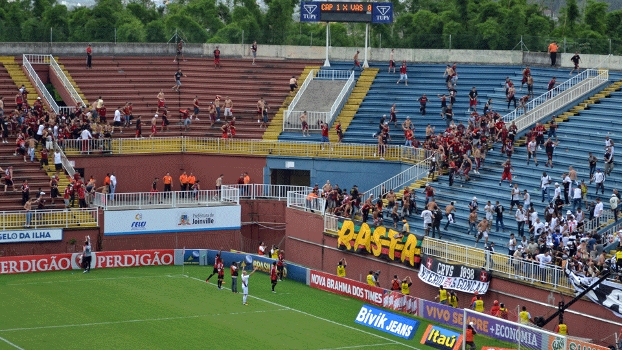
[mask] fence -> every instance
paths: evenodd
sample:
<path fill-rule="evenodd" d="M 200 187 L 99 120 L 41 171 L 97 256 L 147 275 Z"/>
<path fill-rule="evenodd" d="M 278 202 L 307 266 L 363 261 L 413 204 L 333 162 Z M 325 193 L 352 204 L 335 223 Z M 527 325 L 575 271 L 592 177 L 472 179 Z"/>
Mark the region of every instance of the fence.
<path fill-rule="evenodd" d="M 251 199 L 265 199 L 286 200 L 288 192 L 310 193 L 313 188 L 306 186 L 279 185 L 265 184 L 233 184 L 226 187 L 238 189 L 240 198 Z"/>
<path fill-rule="evenodd" d="M 429 173 L 430 163 L 433 157 L 429 156 L 424 160 L 417 163 L 411 167 L 396 175 L 376 186 L 364 192 L 367 195 L 374 195 L 375 199 L 382 198 L 389 190 L 394 190 L 418 180 Z M 417 149 L 423 154 L 421 156 L 429 155 L 429 152 L 422 149 Z"/>
<path fill-rule="evenodd" d="M 240 196 L 240 189 L 230 186 L 226 185 L 222 185 L 220 190 L 221 200 L 223 202 L 227 202 L 232 203 L 239 204 Z"/>
<path fill-rule="evenodd" d="M 60 80 L 65 88 L 70 94 L 73 100 L 72 102 L 81 106 L 86 106 L 86 104 L 78 93 L 75 88 L 66 75 L 62 69 L 58 64 L 53 56 L 49 54 L 49 63 L 55 73 Z M 67 101 L 64 102 L 69 105 Z"/>
<path fill-rule="evenodd" d="M 289 118 L 291 112 L 302 96 L 306 90 L 308 86 L 318 72 L 317 70 L 311 70 L 298 90 L 296 94 L 290 103 L 287 110 L 285 112 L 284 116 L 285 116 L 284 120 L 283 129 L 285 130 L 286 123 L 288 122 Z"/>
<path fill-rule="evenodd" d="M 48 56 L 46 55 L 29 55 L 23 54 L 23 64 L 28 74 L 30 79 L 34 84 L 36 88 L 40 93 L 44 100 L 43 102 L 47 103 L 50 107 L 56 114 L 60 113 L 60 109 L 54 98 L 51 95 L 37 74 L 28 58 L 31 58 L 34 60 L 33 64 L 42 64 L 44 60 L 43 57 L 38 56 Z"/>
<path fill-rule="evenodd" d="M 224 199 L 221 198 L 221 191 L 215 190 L 201 190 L 196 192 L 190 191 L 150 192 L 120 193 L 108 194 L 96 193 L 92 204 L 105 210 L 136 209 L 142 209 L 146 207 L 153 208 L 172 208 L 185 207 L 208 206 L 215 206 L 226 205 L 227 202 L 239 203 L 239 197 L 234 196 L 237 190 L 226 190 Z"/>
<path fill-rule="evenodd" d="M 0 230 L 7 230 L 23 229 L 27 226 L 34 229 L 41 228 L 65 228 L 79 226 L 83 227 L 88 225 L 99 226 L 99 218 L 97 214 L 97 208 L 87 208 L 76 210 L 33 210 L 28 212 L 24 211 L 4 211 L 0 212 Z"/>
<path fill-rule="evenodd" d="M 606 224 L 611 221 L 615 220 L 615 216 L 613 211 L 609 209 L 605 209 L 599 218 L 595 218 L 591 220 L 587 221 L 584 222 L 584 231 L 586 232 L 590 232 L 593 230 L 598 230 L 601 225 Z"/>
<path fill-rule="evenodd" d="M 301 209 L 305 211 L 309 211 L 312 213 L 316 213 L 322 215 L 324 215 L 326 205 L 326 201 L 324 198 L 311 196 L 311 194 L 291 191 L 287 193 L 287 207 Z"/>
<path fill-rule="evenodd" d="M 591 91 L 609 80 L 608 70 L 598 69 L 588 69 L 568 80 L 549 91 L 530 101 L 526 106 L 526 111 L 522 108 L 518 108 L 503 117 L 504 122 L 508 124 L 514 122 L 518 128 L 518 132 L 522 131 L 530 127 L 534 124 L 558 110 L 574 102 Z"/>
<path fill-rule="evenodd" d="M 319 80 L 346 80 L 345 84 L 328 112 L 324 112 L 310 111 L 306 112 L 309 130 L 321 130 L 321 123 L 331 125 L 338 112 L 343 106 L 346 100 L 355 85 L 354 72 L 345 70 L 320 70 L 314 78 L 310 73 L 305 82 L 285 113 L 285 117 L 283 121 L 283 130 L 301 130 L 302 124 L 299 118 L 306 111 L 294 110 L 296 105 L 310 81 L 314 79 Z"/>
<path fill-rule="evenodd" d="M 257 155 L 264 156 L 269 155 L 295 157 L 317 157 L 322 158 L 379 160 L 378 145 L 372 144 L 333 143 L 328 146 L 320 142 L 288 141 L 284 142 L 256 139 L 232 139 L 226 140 L 218 138 L 198 138 L 181 136 L 179 137 L 168 137 L 137 139 L 132 138 L 112 139 L 94 139 L 90 140 L 68 139 L 63 140 L 59 145 L 67 155 L 114 154 L 145 154 L 190 152 L 197 153 L 220 154 Z M 382 157 L 386 160 L 408 162 L 419 162 L 425 159 L 425 153 L 409 146 L 386 146 Z"/>
<path fill-rule="evenodd" d="M 492 272 L 494 276 L 503 276 L 512 279 L 519 279 L 532 284 L 537 282 L 550 284 L 555 289 L 563 288 L 572 289 L 570 284 L 561 267 L 553 265 L 548 265 L 544 267 L 540 267 L 537 262 L 523 259 L 514 258 L 504 254 L 492 254 L 486 250 L 474 248 L 458 244 L 426 237 L 422 243 L 422 254 L 430 255 L 438 258 L 471 266 L 480 267 L 484 267 Z"/>

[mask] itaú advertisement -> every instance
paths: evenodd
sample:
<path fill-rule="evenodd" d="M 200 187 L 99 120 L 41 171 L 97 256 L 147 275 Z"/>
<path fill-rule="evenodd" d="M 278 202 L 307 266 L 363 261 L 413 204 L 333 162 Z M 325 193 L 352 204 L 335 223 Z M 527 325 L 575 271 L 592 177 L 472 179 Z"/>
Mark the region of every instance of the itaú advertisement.
<path fill-rule="evenodd" d="M 166 233 L 185 231 L 230 230 L 241 228 L 241 207 L 237 205 L 210 207 L 180 208 L 166 209 L 104 211 L 104 234 L 109 236 L 114 235 L 122 235 Z"/>
<path fill-rule="evenodd" d="M 0 274 L 11 274 L 54 271 L 73 270 L 81 270 L 81 253 L 67 253 L 67 254 L 0 257 Z M 150 266 L 173 265 L 174 259 L 174 250 L 170 249 L 166 250 L 146 250 L 128 251 L 96 252 L 92 252 L 91 268 L 108 268 L 131 267 Z"/>
<path fill-rule="evenodd" d="M 409 340 L 413 338 L 419 325 L 419 321 L 382 310 L 373 306 L 363 305 L 356 317 L 355 322 L 366 326 L 375 329 Z"/>

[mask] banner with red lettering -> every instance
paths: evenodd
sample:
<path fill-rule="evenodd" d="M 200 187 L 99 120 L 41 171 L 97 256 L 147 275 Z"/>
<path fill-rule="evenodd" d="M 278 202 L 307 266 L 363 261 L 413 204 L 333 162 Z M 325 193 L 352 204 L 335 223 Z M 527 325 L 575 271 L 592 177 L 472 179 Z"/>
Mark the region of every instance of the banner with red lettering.
<path fill-rule="evenodd" d="M 371 286 L 365 283 L 333 275 L 319 271 L 314 270 L 310 270 L 310 287 L 334 293 L 356 298 L 369 303 L 391 309 L 415 315 L 419 315 L 418 307 L 419 303 L 418 298 L 402 294 L 396 291 L 386 290 L 382 288 Z"/>
<path fill-rule="evenodd" d="M 81 269 L 81 253 L 70 253 L 66 254 L 40 255 L 5 257 L 0 257 L 0 274 L 12 274 L 36 272 L 58 271 L 69 270 L 77 270 Z M 167 249 L 165 250 L 148 250 L 126 251 L 96 252 L 92 252 L 91 269 L 102 268 L 134 267 L 145 266 L 152 266 L 173 265 L 174 259 L 174 249 Z"/>

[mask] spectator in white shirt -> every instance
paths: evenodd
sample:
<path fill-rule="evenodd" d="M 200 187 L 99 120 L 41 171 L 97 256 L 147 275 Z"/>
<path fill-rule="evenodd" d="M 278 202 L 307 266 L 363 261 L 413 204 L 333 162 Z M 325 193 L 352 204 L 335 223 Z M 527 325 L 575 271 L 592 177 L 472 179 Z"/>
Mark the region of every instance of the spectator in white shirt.
<path fill-rule="evenodd" d="M 575 187 L 573 190 L 572 199 L 573 197 L 573 207 L 572 211 L 575 211 L 577 207 L 580 208 L 582 207 L 582 197 L 581 188 L 579 187 Z"/>
<path fill-rule="evenodd" d="M 561 198 L 561 189 L 559 183 L 555 183 L 555 188 L 554 195 L 552 201 L 554 202 L 559 198 Z"/>
<path fill-rule="evenodd" d="M 114 200 L 114 195 L 117 185 L 117 181 L 116 177 L 114 173 L 113 172 L 110 176 L 110 199 L 111 201 Z"/>
<path fill-rule="evenodd" d="M 535 259 L 539 262 L 540 274 L 540 281 L 545 284 L 548 278 L 547 273 L 547 267 L 550 266 L 552 259 L 548 250 L 545 253 L 536 255 Z"/>
<path fill-rule="evenodd" d="M 619 203 L 619 200 L 615 193 L 611 195 L 610 202 L 611 209 L 613 212 L 615 221 L 617 221 L 617 219 L 619 211 L 618 207 Z"/>
<path fill-rule="evenodd" d="M 517 224 L 517 234 L 522 237 L 524 237 L 524 228 L 526 215 L 522 205 L 519 204 L 517 209 L 515 213 L 515 217 Z"/>
<path fill-rule="evenodd" d="M 545 194 L 547 197 L 547 202 L 551 202 L 551 198 L 549 193 L 548 191 L 551 180 L 550 176 L 548 176 L 546 172 L 543 172 L 541 179 L 542 203 L 543 202 L 545 201 Z"/>
<path fill-rule="evenodd" d="M 599 219 L 603 212 L 604 208 L 603 203 L 602 203 L 600 198 L 596 198 L 596 204 L 594 210 L 594 217 L 597 221 L 597 226 L 600 224 Z"/>
<path fill-rule="evenodd" d="M 604 194 L 604 184 L 605 176 L 603 172 L 602 172 L 600 168 L 598 168 L 589 183 L 594 182 L 596 186 L 596 194 L 598 193 L 598 189 L 601 188 L 601 194 Z"/>
<path fill-rule="evenodd" d="M 523 199 L 524 201 L 523 206 L 525 207 L 529 207 L 531 203 L 530 200 L 530 194 L 529 194 L 527 189 L 525 189 L 524 192 Z"/>
<path fill-rule="evenodd" d="M 426 236 L 428 236 L 430 228 L 431 228 L 433 219 L 433 213 L 429 210 L 426 208 L 427 209 L 423 210 L 420 216 L 423 218 L 423 224 L 425 235 Z"/>

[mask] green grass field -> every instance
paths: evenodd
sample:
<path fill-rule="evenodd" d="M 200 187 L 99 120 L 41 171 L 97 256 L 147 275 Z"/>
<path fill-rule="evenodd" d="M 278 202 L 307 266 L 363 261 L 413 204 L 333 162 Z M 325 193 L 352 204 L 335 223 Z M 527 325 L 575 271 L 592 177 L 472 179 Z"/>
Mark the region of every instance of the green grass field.
<path fill-rule="evenodd" d="M 197 347 L 212 349 L 353 349 L 369 347 L 376 349 L 433 349 L 418 342 L 428 323 L 422 322 L 413 340 L 409 341 L 356 324 L 354 320 L 363 302 L 313 289 L 305 285 L 287 280 L 279 283 L 276 294 L 270 292 L 269 276 L 259 273 L 254 274 L 249 281 L 249 306 L 242 305 L 242 295 L 230 292 L 230 277 L 226 277 L 223 290 L 217 290 L 215 283 L 205 283 L 204 279 L 211 271 L 212 267 L 185 266 L 185 273 L 188 277 L 182 276 L 182 266 L 170 267 L 147 267 L 93 270 L 89 275 L 70 271 L 2 276 L 0 284 L 0 349 L 177 349 Z M 478 343 L 495 346 L 508 345 L 496 341 L 480 339 Z"/>

